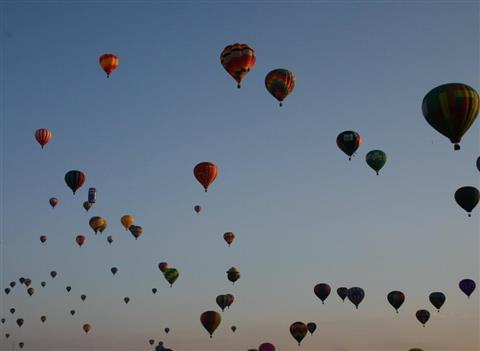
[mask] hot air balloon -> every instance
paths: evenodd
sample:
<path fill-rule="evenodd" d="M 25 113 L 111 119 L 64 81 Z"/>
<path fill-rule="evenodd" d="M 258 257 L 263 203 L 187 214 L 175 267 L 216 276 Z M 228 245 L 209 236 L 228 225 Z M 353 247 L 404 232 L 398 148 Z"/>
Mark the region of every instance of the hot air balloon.
<path fill-rule="evenodd" d="M 168 269 L 168 263 L 166 262 L 160 262 L 158 266 L 159 270 L 163 273 Z"/>
<path fill-rule="evenodd" d="M 348 293 L 348 288 L 344 287 L 341 287 L 337 289 L 337 292 L 338 296 L 342 299 L 343 303 L 346 297 L 347 299 Z"/>
<path fill-rule="evenodd" d="M 42 281 L 40 285 L 43 287 L 47 286 L 46 285 L 46 282 L 44 281 Z"/>
<path fill-rule="evenodd" d="M 128 297 L 124 297 L 124 300 L 125 304 L 128 304 L 130 300 L 130 298 Z"/>
<path fill-rule="evenodd" d="M 106 222 L 104 218 L 97 216 L 93 216 L 89 221 L 90 228 L 91 227 L 94 231 L 96 235 L 97 233 Z"/>
<path fill-rule="evenodd" d="M 118 268 L 116 267 L 112 267 L 111 269 L 111 273 L 114 275 L 118 272 Z"/>
<path fill-rule="evenodd" d="M 128 230 L 133 223 L 134 223 L 135 219 L 133 216 L 129 215 L 125 215 L 120 218 L 121 223 L 125 229 L 126 230 Z"/>
<path fill-rule="evenodd" d="M 263 343 L 259 346 L 258 351 L 275 351 L 275 347 L 272 343 L 266 342 L 267 343 Z"/>
<path fill-rule="evenodd" d="M 76 242 L 79 246 L 80 247 L 85 243 L 86 239 L 86 237 L 82 235 L 77 235 L 76 239 L 75 240 Z"/>
<path fill-rule="evenodd" d="M 231 327 L 232 332 L 234 332 L 234 334 L 237 329 L 238 328 L 234 325 L 232 326 Z"/>
<path fill-rule="evenodd" d="M 328 284 L 324 283 L 320 283 L 316 285 L 315 284 L 314 291 L 315 295 L 322 301 L 322 304 L 324 304 L 324 302 L 329 295 L 331 291 L 331 288 Z"/>
<path fill-rule="evenodd" d="M 35 138 L 39 144 L 40 144 L 42 149 L 43 149 L 46 144 L 51 140 L 52 136 L 52 132 L 49 130 L 45 128 L 40 129 L 36 130 L 35 134 Z"/>
<path fill-rule="evenodd" d="M 298 342 L 298 346 L 300 346 L 303 339 L 307 334 L 308 330 L 306 325 L 302 322 L 296 322 L 293 323 L 290 327 L 290 332 L 293 338 Z"/>
<path fill-rule="evenodd" d="M 436 130 L 448 138 L 454 145 L 454 150 L 459 150 L 462 136 L 466 133 L 477 117 L 479 109 L 479 97 L 477 92 L 471 87 L 467 85 L 459 83 L 449 83 L 437 87 L 431 90 L 424 98 L 422 104 L 422 112 L 427 122 Z"/>
<path fill-rule="evenodd" d="M 94 204 L 96 201 L 96 188 L 90 187 L 88 191 L 88 202 Z"/>
<path fill-rule="evenodd" d="M 4 291 L 7 296 L 10 292 L 12 290 L 9 288 L 5 288 Z"/>
<path fill-rule="evenodd" d="M 86 177 L 84 173 L 78 170 L 70 170 L 72 171 L 68 171 L 65 175 L 65 181 L 67 185 L 73 192 L 73 194 L 83 185 L 86 179 Z"/>
<path fill-rule="evenodd" d="M 201 323 L 210 335 L 211 339 L 214 332 L 217 328 L 221 322 L 221 316 L 218 312 L 214 311 L 206 311 L 201 314 L 200 319 Z"/>
<path fill-rule="evenodd" d="M 109 235 L 107 238 L 107 241 L 110 245 L 113 241 L 113 236 Z"/>
<path fill-rule="evenodd" d="M 222 52 L 220 57 L 222 65 L 229 74 L 236 80 L 238 89 L 241 87 L 240 83 L 254 65 L 256 60 L 255 52 L 251 47 L 246 44 L 235 43 L 231 45 L 226 46 Z"/>
<path fill-rule="evenodd" d="M 20 284 L 24 284 L 25 280 L 25 279 L 26 278 L 23 277 L 19 278 L 19 280 Z"/>
<path fill-rule="evenodd" d="M 413 348 L 415 349 L 411 349 L 408 351 L 422 351 L 424 350 L 417 348 Z"/>
<path fill-rule="evenodd" d="M 31 285 L 32 281 L 30 278 L 25 278 L 24 281 L 24 285 L 26 285 L 28 287 Z"/>
<path fill-rule="evenodd" d="M 157 289 L 156 288 L 152 288 L 152 293 L 155 294 L 157 293 Z"/>
<path fill-rule="evenodd" d="M 226 242 L 227 242 L 228 246 L 230 246 L 232 242 L 233 242 L 235 238 L 235 234 L 232 232 L 227 232 L 223 234 L 223 237 Z"/>
<path fill-rule="evenodd" d="M 226 305 L 228 309 L 233 303 L 235 299 L 233 295 L 231 294 L 226 294 L 225 296 L 226 300 Z"/>
<path fill-rule="evenodd" d="M 71 290 L 71 286 L 66 286 L 67 293 L 68 292 L 72 291 Z"/>
<path fill-rule="evenodd" d="M 445 302 L 446 300 L 446 296 L 441 292 L 433 292 L 429 295 L 429 299 L 432 304 L 436 309 L 437 307 L 437 312 L 440 312 L 440 309 Z"/>
<path fill-rule="evenodd" d="M 22 327 L 23 323 L 24 325 L 24 320 L 21 318 L 20 318 L 16 320 L 16 325 L 17 323 L 18 327 Z"/>
<path fill-rule="evenodd" d="M 425 325 L 428 321 L 430 317 L 430 314 L 428 310 L 425 310 L 421 309 L 423 310 L 418 310 L 416 313 L 416 317 L 419 322 L 425 327 Z"/>
<path fill-rule="evenodd" d="M 317 327 L 315 323 L 314 322 L 311 322 L 307 323 L 307 328 L 312 336 L 315 331 Z"/>
<path fill-rule="evenodd" d="M 467 212 L 469 217 L 471 217 L 471 211 L 475 208 L 479 201 L 479 191 L 477 188 L 470 186 L 465 186 L 458 189 L 455 193 L 454 197 L 459 206 L 463 208 Z"/>
<path fill-rule="evenodd" d="M 19 346 L 21 350 L 24 346 L 24 342 L 19 342 Z"/>
<path fill-rule="evenodd" d="M 165 333 L 168 334 L 170 330 L 171 329 L 167 327 L 167 328 L 164 329 Z"/>
<path fill-rule="evenodd" d="M 240 277 L 240 273 L 235 267 L 231 267 L 226 273 L 227 273 L 227 276 L 228 280 L 232 282 L 233 285 Z"/>
<path fill-rule="evenodd" d="M 5 336 L 7 339 L 11 336 L 10 335 L 9 333 L 6 333 Z"/>
<path fill-rule="evenodd" d="M 357 287 L 353 287 L 348 290 L 348 296 L 349 300 L 356 306 L 357 310 L 359 305 L 362 302 L 365 296 L 364 290 L 361 288 Z"/>
<path fill-rule="evenodd" d="M 49 202 L 52 208 L 53 208 L 59 203 L 59 199 L 55 197 L 53 197 L 49 199 Z"/>
<path fill-rule="evenodd" d="M 13 315 L 15 313 L 16 309 L 14 308 L 10 308 L 9 312 Z"/>
<path fill-rule="evenodd" d="M 51 270 L 50 275 L 52 278 L 53 279 L 57 276 L 57 272 L 56 271 L 52 271 Z"/>
<path fill-rule="evenodd" d="M 27 294 L 28 292 L 29 296 L 31 296 L 35 293 L 35 289 L 31 287 L 27 289 Z"/>
<path fill-rule="evenodd" d="M 100 232 L 100 233 L 104 233 L 102 232 L 105 231 L 107 227 L 107 225 L 106 220 L 104 223 L 100 225 L 98 229 Z"/>
<path fill-rule="evenodd" d="M 102 55 L 101 55 L 99 59 L 99 63 L 102 68 L 106 73 L 108 78 L 111 73 L 117 68 L 119 64 L 119 60 L 117 56 L 111 53 L 106 53 Z"/>
<path fill-rule="evenodd" d="M 202 211 L 202 207 L 199 205 L 195 205 L 194 208 L 194 210 L 197 214 L 201 212 Z"/>
<path fill-rule="evenodd" d="M 469 298 L 471 294 L 472 294 L 476 287 L 475 281 L 474 281 L 470 279 L 464 279 L 459 282 L 459 287 L 462 292 L 467 295 L 468 299 Z"/>
<path fill-rule="evenodd" d="M 398 309 L 401 307 L 405 300 L 405 296 L 403 292 L 399 291 L 392 291 L 387 295 L 387 299 L 388 301 L 396 311 L 398 314 Z"/>
<path fill-rule="evenodd" d="M 177 269 L 173 268 L 167 268 L 164 273 L 163 273 L 166 280 L 170 283 L 170 287 L 172 287 L 173 283 L 176 281 L 179 276 L 179 272 Z"/>
<path fill-rule="evenodd" d="M 93 205 L 93 204 L 87 201 L 86 200 L 83 204 L 83 208 L 88 212 L 89 210 Z"/>
<path fill-rule="evenodd" d="M 141 235 L 143 231 L 143 228 L 141 226 L 131 225 L 129 228 L 129 229 L 131 233 L 135 238 L 137 240 Z"/>
<path fill-rule="evenodd" d="M 354 154 L 361 144 L 362 140 L 361 135 L 354 131 L 344 131 L 338 135 L 336 141 L 337 145 L 343 152 L 349 156 L 349 160 L 351 160 L 351 156 Z"/>
<path fill-rule="evenodd" d="M 476 164 L 478 170 L 480 171 L 480 155 L 477 159 Z"/>
<path fill-rule="evenodd" d="M 387 160 L 387 155 L 381 150 L 373 150 L 369 152 L 368 152 L 366 156 L 366 161 L 369 166 L 374 170 L 375 170 L 377 175 L 379 175 L 379 171 L 382 169 L 385 164 Z"/>
<path fill-rule="evenodd" d="M 85 301 L 87 297 L 85 294 L 83 294 L 80 296 L 82 301 Z"/>
<path fill-rule="evenodd" d="M 225 295 L 218 295 L 216 298 L 216 302 L 218 306 L 222 309 L 222 313 L 224 310 L 227 306 L 227 296 Z"/>
<path fill-rule="evenodd" d="M 40 318 L 42 323 L 44 323 L 46 320 L 47 319 L 46 316 L 41 316 L 41 318 Z"/>
<path fill-rule="evenodd" d="M 286 69 L 275 69 L 268 73 L 265 79 L 265 86 L 269 93 L 279 101 L 279 105 L 282 106 L 283 105 L 283 101 L 293 90 L 295 86 L 296 79 L 294 73 Z"/>
<path fill-rule="evenodd" d="M 41 235 L 40 238 L 41 243 L 45 243 L 47 240 L 47 236 L 45 235 Z"/>
<path fill-rule="evenodd" d="M 5 318 L 1 318 L 0 321 L 3 325 L 6 321 L 6 319 Z"/>
<path fill-rule="evenodd" d="M 76 311 L 74 310 L 70 310 L 70 313 L 73 317 L 75 315 Z"/>
<path fill-rule="evenodd" d="M 12 289 L 13 288 L 16 286 L 16 282 L 14 281 L 13 281 L 9 283 L 9 285 Z"/>
<path fill-rule="evenodd" d="M 216 178 L 218 174 L 218 169 L 216 165 L 212 163 L 208 162 L 201 162 L 195 166 L 193 172 L 195 177 L 198 181 L 204 188 L 207 193 L 208 188 L 213 182 Z"/>
<path fill-rule="evenodd" d="M 84 332 L 87 333 L 91 330 L 91 325 L 89 324 L 84 324 L 83 327 Z"/>
<path fill-rule="evenodd" d="M 148 341 L 151 346 L 153 346 L 155 342 L 155 340 L 153 339 L 151 339 Z"/>

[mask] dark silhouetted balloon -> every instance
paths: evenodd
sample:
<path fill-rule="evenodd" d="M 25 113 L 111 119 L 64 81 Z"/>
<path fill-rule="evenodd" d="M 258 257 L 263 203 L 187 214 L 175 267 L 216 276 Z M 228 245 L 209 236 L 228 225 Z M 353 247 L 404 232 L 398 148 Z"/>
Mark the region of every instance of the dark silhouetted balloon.
<path fill-rule="evenodd" d="M 21 318 L 20 318 L 16 320 L 16 325 L 17 323 L 18 327 L 22 327 L 23 323 L 24 325 L 24 320 Z"/>
<path fill-rule="evenodd" d="M 163 273 L 168 269 L 168 263 L 166 262 L 160 262 L 158 265 L 159 270 Z"/>
<path fill-rule="evenodd" d="M 201 314 L 200 319 L 202 326 L 206 329 L 209 334 L 211 339 L 214 332 L 217 328 L 221 322 L 221 316 L 218 312 L 214 311 L 206 311 Z"/>
<path fill-rule="evenodd" d="M 315 295 L 322 301 L 322 304 L 324 304 L 324 302 L 327 298 L 329 295 L 331 291 L 331 287 L 328 284 L 324 283 L 320 283 L 316 285 L 315 284 L 314 291 Z"/>
<path fill-rule="evenodd" d="M 85 301 L 87 297 L 85 294 L 83 294 L 80 296 L 82 301 Z"/>
<path fill-rule="evenodd" d="M 107 238 L 107 242 L 110 244 L 112 244 L 113 240 L 113 236 L 109 235 Z"/>
<path fill-rule="evenodd" d="M 364 290 L 362 288 L 358 287 L 353 287 L 348 290 L 348 296 L 349 300 L 356 306 L 357 310 L 359 305 L 362 302 L 365 296 Z"/>
<path fill-rule="evenodd" d="M 156 288 L 152 288 L 152 293 L 155 294 L 157 293 L 157 289 Z"/>
<path fill-rule="evenodd" d="M 83 185 L 86 179 L 86 177 L 84 173 L 78 170 L 71 170 L 65 174 L 65 181 L 68 187 L 72 190 L 73 194 Z"/>
<path fill-rule="evenodd" d="M 398 309 L 401 307 L 405 300 L 405 296 L 403 292 L 399 291 L 392 291 L 387 295 L 387 299 L 388 301 L 396 311 L 398 314 Z"/>
<path fill-rule="evenodd" d="M 465 186 L 458 189 L 455 193 L 454 197 L 459 206 L 463 208 L 467 212 L 469 217 L 471 217 L 471 211 L 475 208 L 479 201 L 479 192 L 477 188 L 470 186 Z"/>
<path fill-rule="evenodd" d="M 118 268 L 117 267 L 113 267 L 110 269 L 112 274 L 114 275 L 118 272 Z"/>
<path fill-rule="evenodd" d="M 446 300 L 446 296 L 441 292 L 433 292 L 429 295 L 429 299 L 432 304 L 436 309 L 437 307 L 437 311 L 440 312 L 440 308 L 442 307 Z"/>
<path fill-rule="evenodd" d="M 53 208 L 59 203 L 59 199 L 55 197 L 53 197 L 49 199 L 49 202 L 52 208 Z"/>
<path fill-rule="evenodd" d="M 35 293 L 35 289 L 32 287 L 31 287 L 27 289 L 27 294 L 28 292 L 29 296 L 31 296 Z"/>
<path fill-rule="evenodd" d="M 170 330 L 171 329 L 167 327 L 167 328 L 164 329 L 165 333 L 168 334 Z"/>
<path fill-rule="evenodd" d="M 41 316 L 41 318 L 40 318 L 42 323 L 44 323 L 46 320 L 47 319 L 46 316 Z"/>
<path fill-rule="evenodd" d="M 128 304 L 130 300 L 130 298 L 129 297 L 125 297 L 124 300 L 125 304 Z"/>
<path fill-rule="evenodd" d="M 42 287 L 45 287 L 46 286 L 46 282 L 44 281 L 42 281 L 41 284 Z"/>
<path fill-rule="evenodd" d="M 314 322 L 311 322 L 307 323 L 307 328 L 312 336 L 315 331 L 317 327 L 315 323 Z"/>
<path fill-rule="evenodd" d="M 223 234 L 223 237 L 226 242 L 227 242 L 228 246 L 230 246 L 232 242 L 233 242 L 235 238 L 235 234 L 232 232 L 227 232 Z"/>
<path fill-rule="evenodd" d="M 75 240 L 76 242 L 79 246 L 80 247 L 85 243 L 86 239 L 86 237 L 82 235 L 78 235 Z"/>
<path fill-rule="evenodd" d="M 266 342 L 267 343 L 263 343 L 259 346 L 258 351 L 275 351 L 275 347 L 272 343 Z"/>
<path fill-rule="evenodd" d="M 416 313 L 416 317 L 419 322 L 425 327 L 425 325 L 428 321 L 430 317 L 430 314 L 428 310 L 425 310 L 421 309 L 423 310 L 418 310 Z"/>
<path fill-rule="evenodd" d="M 131 233 L 135 238 L 137 240 L 143 232 L 143 228 L 141 226 L 131 225 L 129 228 L 129 229 Z"/>
<path fill-rule="evenodd" d="M 227 276 L 228 280 L 232 282 L 233 285 L 240 277 L 240 273 L 235 267 L 231 267 L 227 272 Z"/>
<path fill-rule="evenodd" d="M 337 289 L 337 293 L 338 295 L 342 300 L 343 302 L 348 295 L 348 288 L 345 287 L 341 287 Z"/>
<path fill-rule="evenodd" d="M 53 279 L 57 276 L 57 272 L 56 271 L 52 271 L 51 270 L 50 275 L 52 278 Z"/>
<path fill-rule="evenodd" d="M 377 175 L 379 175 L 379 171 L 382 169 L 385 164 L 387 160 L 387 156 L 385 152 L 381 150 L 373 150 L 369 152 L 368 152 L 366 156 L 366 161 L 369 166 L 374 170 L 375 170 Z"/>
<path fill-rule="evenodd" d="M 41 235 L 40 238 L 41 243 L 45 243 L 47 240 L 47 236 L 45 235 Z"/>
<path fill-rule="evenodd" d="M 297 321 L 290 325 L 290 332 L 293 338 L 298 342 L 298 346 L 300 346 L 303 339 L 307 334 L 308 330 L 306 325 L 302 322 Z"/>
<path fill-rule="evenodd" d="M 476 282 L 470 279 L 464 279 L 459 282 L 459 287 L 462 292 L 467 295 L 468 299 L 476 288 Z"/>
<path fill-rule="evenodd" d="M 197 214 L 201 212 L 202 211 L 202 207 L 199 205 L 195 205 L 194 208 L 194 210 Z"/>
<path fill-rule="evenodd" d="M 83 207 L 88 213 L 89 209 L 93 206 L 93 204 L 87 201 L 83 202 Z"/>
<path fill-rule="evenodd" d="M 72 291 L 71 290 L 71 286 L 66 286 L 67 293 L 68 292 Z"/>
<path fill-rule="evenodd" d="M 354 154 L 361 144 L 362 140 L 361 135 L 354 131 L 344 131 L 338 135 L 336 141 L 337 145 L 343 152 L 349 156 L 349 160 L 351 160 L 351 156 Z"/>

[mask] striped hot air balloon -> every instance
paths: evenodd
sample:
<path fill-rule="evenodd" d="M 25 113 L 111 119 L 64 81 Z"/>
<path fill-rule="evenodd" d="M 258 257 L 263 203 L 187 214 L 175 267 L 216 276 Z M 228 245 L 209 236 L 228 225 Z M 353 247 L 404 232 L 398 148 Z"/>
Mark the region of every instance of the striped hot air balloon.
<path fill-rule="evenodd" d="M 50 141 L 52 137 L 52 133 L 49 129 L 43 128 L 36 130 L 35 135 L 35 137 L 37 141 L 41 146 L 42 150 L 46 144 Z"/>
<path fill-rule="evenodd" d="M 255 53 L 253 49 L 246 44 L 235 43 L 231 45 L 226 46 L 220 55 L 221 63 L 225 69 L 237 82 L 237 87 L 240 88 L 241 87 L 240 83 L 250 70 L 255 65 L 256 59 Z"/>
<path fill-rule="evenodd" d="M 77 170 L 71 170 L 66 173 L 64 178 L 67 185 L 73 192 L 73 195 L 85 182 L 86 178 L 85 174 L 81 171 Z"/>
<path fill-rule="evenodd" d="M 115 54 L 109 53 L 107 53 L 100 56 L 99 61 L 100 65 L 102 68 L 106 73 L 108 78 L 111 73 L 117 68 L 119 64 L 119 60 L 118 58 Z"/>

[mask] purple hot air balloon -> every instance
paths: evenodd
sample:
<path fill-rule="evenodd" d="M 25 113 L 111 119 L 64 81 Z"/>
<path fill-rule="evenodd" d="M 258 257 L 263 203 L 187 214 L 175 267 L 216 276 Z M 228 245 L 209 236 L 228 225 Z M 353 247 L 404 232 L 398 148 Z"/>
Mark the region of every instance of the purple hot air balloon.
<path fill-rule="evenodd" d="M 468 298 L 469 298 L 471 294 L 472 294 L 476 287 L 476 285 L 474 281 L 470 279 L 464 279 L 459 282 L 459 286 L 460 290 L 466 294 Z"/>

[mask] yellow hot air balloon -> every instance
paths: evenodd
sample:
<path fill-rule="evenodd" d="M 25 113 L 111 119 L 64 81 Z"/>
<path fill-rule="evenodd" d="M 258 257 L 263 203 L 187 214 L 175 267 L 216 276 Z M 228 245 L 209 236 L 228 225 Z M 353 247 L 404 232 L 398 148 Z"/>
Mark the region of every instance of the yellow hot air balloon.
<path fill-rule="evenodd" d="M 121 222 L 125 229 L 128 230 L 130 226 L 134 224 L 135 218 L 133 216 L 129 215 L 125 215 L 121 217 Z"/>

